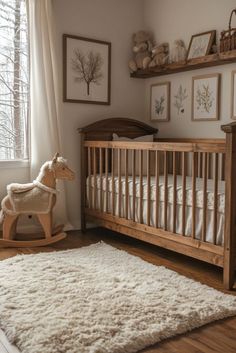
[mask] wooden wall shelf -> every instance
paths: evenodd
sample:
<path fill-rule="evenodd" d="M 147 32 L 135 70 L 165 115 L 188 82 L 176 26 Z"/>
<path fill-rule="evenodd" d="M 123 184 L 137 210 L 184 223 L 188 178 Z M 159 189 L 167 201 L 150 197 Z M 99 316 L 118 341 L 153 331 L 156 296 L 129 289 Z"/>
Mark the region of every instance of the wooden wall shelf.
<path fill-rule="evenodd" d="M 232 63 L 236 63 L 236 49 L 231 51 L 217 54 L 214 54 L 186 61 L 182 61 L 177 63 L 168 64 L 160 67 L 156 67 L 151 69 L 139 70 L 135 73 L 131 73 L 130 76 L 134 78 L 148 78 L 166 75 L 182 72 L 194 70 L 204 68 L 211 67 L 228 64 Z"/>

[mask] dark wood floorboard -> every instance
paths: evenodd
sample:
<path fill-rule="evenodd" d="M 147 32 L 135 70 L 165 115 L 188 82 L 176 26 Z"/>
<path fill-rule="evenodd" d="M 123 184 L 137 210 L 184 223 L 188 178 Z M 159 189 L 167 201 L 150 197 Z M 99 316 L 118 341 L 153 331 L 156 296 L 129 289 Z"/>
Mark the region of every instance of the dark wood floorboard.
<path fill-rule="evenodd" d="M 167 250 L 159 248 L 105 229 L 98 228 L 87 231 L 86 235 L 78 231 L 69 232 L 66 239 L 51 246 L 40 248 L 11 248 L 6 249 L 0 248 L 0 261 L 20 253 L 30 254 L 45 251 L 49 251 L 70 249 L 88 245 L 102 240 L 107 243 L 117 248 L 122 249 L 147 261 L 156 265 L 162 265 L 181 274 L 222 291 L 227 292 L 223 289 L 222 280 L 222 269 L 216 267 Z M 215 322 L 194 330 L 186 334 L 167 339 L 153 346 L 142 351 L 142 353 L 236 353 L 236 317 Z M 236 295 L 236 291 L 230 291 L 231 294 Z"/>

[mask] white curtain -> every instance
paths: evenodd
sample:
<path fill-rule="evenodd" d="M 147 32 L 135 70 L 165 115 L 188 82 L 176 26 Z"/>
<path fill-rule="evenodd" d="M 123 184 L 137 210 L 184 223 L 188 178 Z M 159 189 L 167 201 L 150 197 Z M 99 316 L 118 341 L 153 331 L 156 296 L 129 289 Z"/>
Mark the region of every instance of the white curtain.
<path fill-rule="evenodd" d="M 55 40 L 52 4 L 52 0 L 27 0 L 28 19 L 29 27 L 30 57 L 30 110 L 31 152 L 31 180 L 35 179 L 42 164 L 47 160 L 51 160 L 56 152 L 61 153 L 61 147 L 59 113 L 59 90 Z M 60 191 L 57 197 L 57 202 L 54 211 L 54 223 L 62 223 L 66 224 L 68 229 L 68 222 L 66 208 L 64 185 L 60 182 L 59 187 Z"/>

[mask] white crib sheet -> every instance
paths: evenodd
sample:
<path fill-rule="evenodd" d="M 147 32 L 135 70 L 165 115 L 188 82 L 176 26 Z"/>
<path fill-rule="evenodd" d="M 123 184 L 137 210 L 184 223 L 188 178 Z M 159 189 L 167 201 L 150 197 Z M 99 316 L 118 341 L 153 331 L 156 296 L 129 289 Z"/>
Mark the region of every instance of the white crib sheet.
<path fill-rule="evenodd" d="M 112 178 L 110 174 L 108 176 L 108 204 L 106 207 L 106 178 L 104 174 L 100 178 L 100 174 L 96 176 L 96 208 L 100 209 L 100 197 L 101 195 L 100 188 L 102 184 L 102 203 L 104 213 L 108 208 L 108 212 L 111 213 L 113 200 L 112 189 Z M 217 244 L 223 245 L 224 219 L 225 193 L 224 195 L 225 181 L 218 181 L 217 210 Z M 207 183 L 207 203 L 206 241 L 213 243 L 214 199 L 214 181 L 208 178 Z M 128 216 L 129 220 L 133 218 L 133 212 L 135 212 L 135 221 L 140 222 L 139 212 L 140 206 L 140 179 L 137 175 L 135 182 L 135 210 L 133 210 L 133 179 L 131 175 L 128 178 L 128 190 L 129 194 L 128 201 L 129 205 Z M 196 178 L 196 240 L 201 238 L 203 219 L 203 178 Z M 114 176 L 114 193 L 115 215 L 118 216 L 120 211 L 121 217 L 125 217 L 125 177 L 121 176 L 121 204 L 119 207 L 119 181 L 118 176 Z M 192 226 L 192 177 L 186 177 L 186 214 L 185 235 L 190 237 Z M 182 202 L 183 198 L 182 181 L 182 176 L 177 176 L 176 198 L 177 202 L 176 211 L 176 233 L 181 234 L 182 230 Z M 173 215 L 173 175 L 168 175 L 168 196 L 167 219 L 167 230 L 173 231 L 172 219 Z M 155 177 L 150 177 L 150 193 L 149 197 L 150 207 L 150 225 L 155 227 L 156 201 L 155 203 L 156 189 L 156 182 Z M 164 229 L 164 177 L 160 175 L 159 182 L 159 227 Z M 147 178 L 143 177 L 142 209 L 143 209 L 142 215 L 143 217 L 142 223 L 147 224 L 147 215 L 148 193 Z M 93 207 L 94 182 L 95 178 L 92 174 L 90 182 L 88 176 L 87 181 L 87 204 L 89 201 L 89 184 L 91 185 L 92 205 Z"/>

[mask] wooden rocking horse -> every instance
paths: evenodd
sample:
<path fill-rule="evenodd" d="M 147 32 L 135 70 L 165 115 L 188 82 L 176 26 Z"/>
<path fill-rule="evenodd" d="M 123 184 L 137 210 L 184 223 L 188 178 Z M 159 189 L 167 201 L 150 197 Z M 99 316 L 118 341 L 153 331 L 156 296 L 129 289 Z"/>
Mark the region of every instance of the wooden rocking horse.
<path fill-rule="evenodd" d="M 0 246 L 9 247 L 23 247 L 42 246 L 54 243 L 66 237 L 66 233 L 62 232 L 64 225 L 57 227 L 53 232 L 52 211 L 56 201 L 56 179 L 73 180 L 75 175 L 73 171 L 69 169 L 65 160 L 57 153 L 51 161 L 44 163 L 37 178 L 32 183 L 24 184 L 18 184 L 14 183 L 7 186 L 7 195 L 1 202 L 0 221 L 3 225 L 3 236 L 0 240 Z M 20 215 L 24 214 L 29 215 L 36 214 L 44 232 L 44 238 L 33 240 L 19 240 L 15 239 L 17 222 Z"/>

